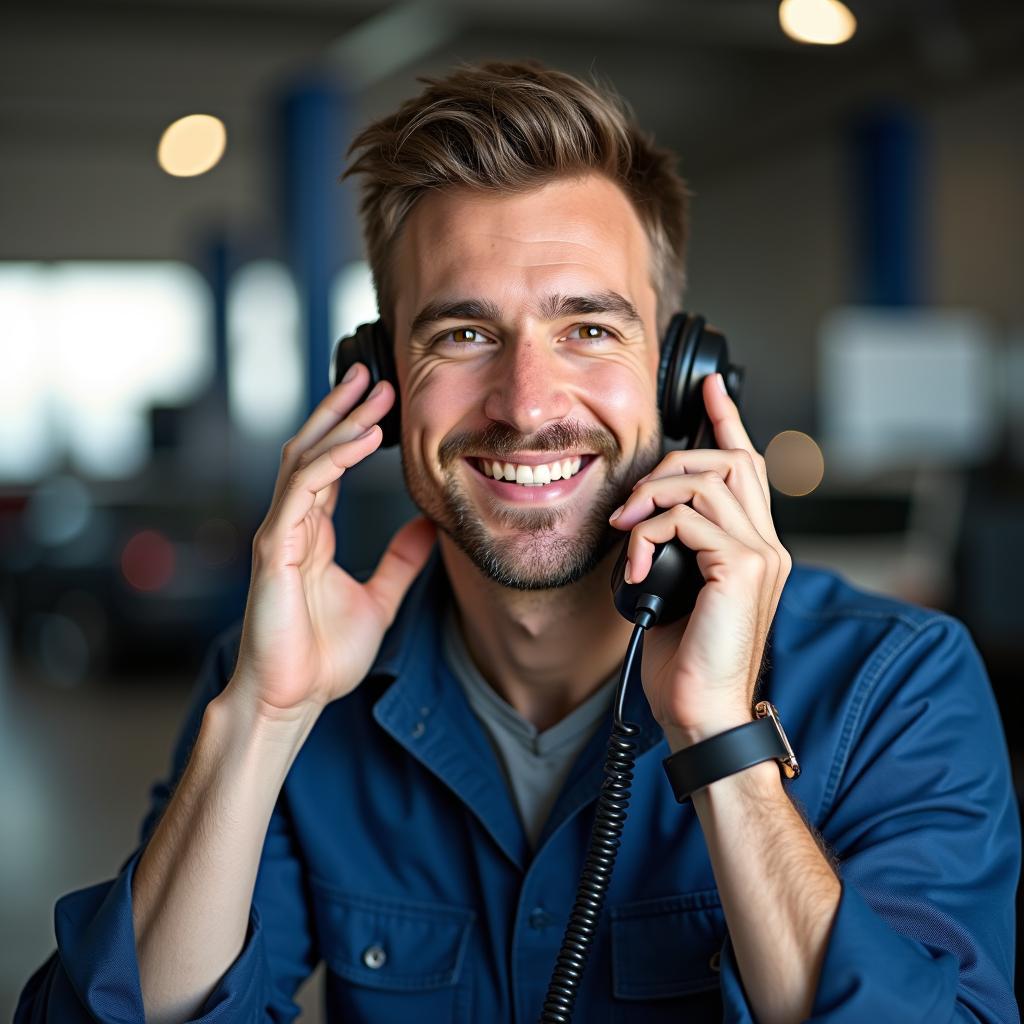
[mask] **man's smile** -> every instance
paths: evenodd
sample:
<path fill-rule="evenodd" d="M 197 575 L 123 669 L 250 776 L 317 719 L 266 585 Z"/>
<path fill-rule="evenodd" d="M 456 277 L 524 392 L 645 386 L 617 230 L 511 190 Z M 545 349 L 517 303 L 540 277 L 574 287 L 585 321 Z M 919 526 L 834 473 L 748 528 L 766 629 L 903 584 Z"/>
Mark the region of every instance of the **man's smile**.
<path fill-rule="evenodd" d="M 464 460 L 473 470 L 471 476 L 493 495 L 508 501 L 547 504 L 568 496 L 577 490 L 589 467 L 599 460 L 600 456 L 588 453 L 556 455 L 544 451 L 520 454 L 508 461 L 479 456 L 470 456 Z"/>

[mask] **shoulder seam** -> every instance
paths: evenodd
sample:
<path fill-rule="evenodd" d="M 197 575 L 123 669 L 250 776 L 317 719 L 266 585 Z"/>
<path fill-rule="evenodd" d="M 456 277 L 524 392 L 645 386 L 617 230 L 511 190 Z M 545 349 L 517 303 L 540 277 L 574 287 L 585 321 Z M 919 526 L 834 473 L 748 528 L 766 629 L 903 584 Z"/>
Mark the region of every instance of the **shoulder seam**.
<path fill-rule="evenodd" d="M 897 615 L 884 616 L 880 613 L 870 613 L 861 617 L 888 617 L 908 628 L 908 632 L 902 635 L 898 631 L 886 639 L 865 666 L 855 686 L 854 693 L 847 710 L 826 784 L 822 794 L 817 820 L 821 821 L 830 811 L 849 757 L 856 729 L 867 701 L 879 681 L 894 661 L 900 656 L 926 631 L 936 625 L 954 626 L 958 624 L 956 619 L 944 613 L 937 612 L 920 621 Z M 825 618 L 838 616 L 824 614 L 818 617 Z"/>
<path fill-rule="evenodd" d="M 891 607 L 884 610 L 878 610 L 848 606 L 822 611 L 809 608 L 792 595 L 784 595 L 779 603 L 803 618 L 821 620 L 826 620 L 841 617 L 856 617 L 868 619 L 890 619 L 901 623 L 913 629 L 923 628 L 936 620 L 949 617 L 943 613 L 928 609 L 921 609 L 926 617 L 922 618 L 908 614 L 897 607 Z"/>

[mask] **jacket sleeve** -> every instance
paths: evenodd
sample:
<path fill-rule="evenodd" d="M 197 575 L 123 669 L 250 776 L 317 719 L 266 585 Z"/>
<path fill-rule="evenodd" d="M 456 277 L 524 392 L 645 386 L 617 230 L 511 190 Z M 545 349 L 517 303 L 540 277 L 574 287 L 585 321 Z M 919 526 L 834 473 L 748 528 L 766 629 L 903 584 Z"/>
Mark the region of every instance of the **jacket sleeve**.
<path fill-rule="evenodd" d="M 1014 993 L 1014 898 L 1020 866 L 1020 821 L 1003 730 L 984 665 L 965 627 L 955 619 L 938 615 L 886 645 L 862 675 L 847 709 L 841 744 L 825 795 L 820 831 L 837 859 L 842 892 L 829 937 L 810 1019 L 815 1024 L 862 1024 L 866 1021 L 935 1024 L 957 1021 L 1009 1024 L 1020 1020 Z M 727 1022 L 754 1022 L 729 940 L 722 954 L 722 990 Z"/>
<path fill-rule="evenodd" d="M 133 930 L 132 881 L 135 867 L 187 763 L 207 703 L 224 688 L 234 668 L 240 630 L 237 625 L 217 639 L 205 659 L 175 751 L 169 778 L 152 786 L 150 807 L 142 826 L 140 844 L 112 880 L 64 895 L 55 907 L 56 953 L 31 976 L 22 993 L 14 1017 L 14 1024 L 142 1024 L 144 1014 Z M 264 842 L 244 946 L 192 1021 L 201 1024 L 232 1021 L 288 1022 L 300 1013 L 291 996 L 317 964 L 298 858 L 285 800 L 279 797 Z"/>

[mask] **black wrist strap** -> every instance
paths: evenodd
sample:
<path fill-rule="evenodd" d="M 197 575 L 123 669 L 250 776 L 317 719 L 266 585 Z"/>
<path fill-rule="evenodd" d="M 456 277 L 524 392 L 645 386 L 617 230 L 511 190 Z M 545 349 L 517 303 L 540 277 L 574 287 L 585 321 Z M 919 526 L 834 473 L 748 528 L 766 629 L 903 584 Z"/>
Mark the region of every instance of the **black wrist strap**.
<path fill-rule="evenodd" d="M 662 761 L 678 802 L 685 803 L 693 792 L 718 780 L 769 759 L 784 759 L 791 754 L 772 719 L 765 717 L 728 730 L 679 751 Z"/>

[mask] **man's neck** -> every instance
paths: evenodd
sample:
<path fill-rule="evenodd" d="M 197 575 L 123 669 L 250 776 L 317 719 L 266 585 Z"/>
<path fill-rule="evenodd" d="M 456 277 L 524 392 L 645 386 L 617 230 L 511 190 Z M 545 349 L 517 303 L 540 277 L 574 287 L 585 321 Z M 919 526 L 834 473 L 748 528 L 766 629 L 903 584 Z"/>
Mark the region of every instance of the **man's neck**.
<path fill-rule="evenodd" d="M 612 550 L 592 572 L 572 585 L 552 590 L 523 591 L 505 587 L 487 578 L 445 534 L 440 535 L 441 554 L 452 588 L 461 632 L 473 662 L 494 690 L 539 730 L 548 729 L 588 698 L 620 666 L 632 627 L 614 609 L 608 579 L 618 549 Z"/>

